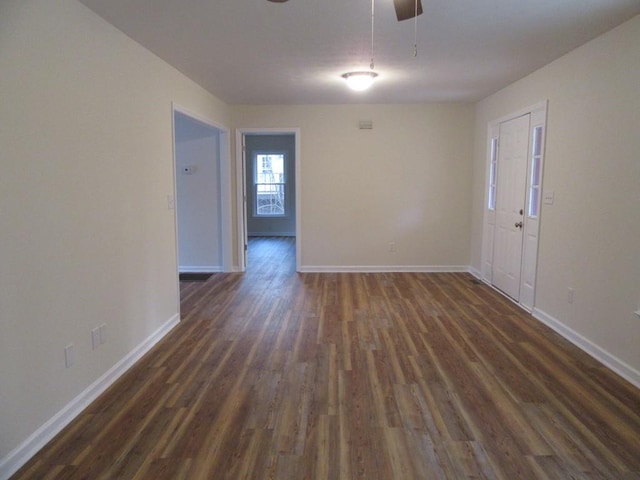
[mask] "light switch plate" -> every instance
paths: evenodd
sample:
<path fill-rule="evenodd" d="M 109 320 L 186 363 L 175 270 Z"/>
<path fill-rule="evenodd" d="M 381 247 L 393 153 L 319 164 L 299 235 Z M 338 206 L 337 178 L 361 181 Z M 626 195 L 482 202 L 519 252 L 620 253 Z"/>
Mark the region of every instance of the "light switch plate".
<path fill-rule="evenodd" d="M 101 324 L 99 327 L 99 343 L 101 344 L 105 344 L 107 340 L 107 328 L 106 324 Z"/>
<path fill-rule="evenodd" d="M 91 331 L 92 343 L 92 349 L 94 350 L 98 348 L 101 343 L 100 338 L 100 331 L 99 327 L 97 327 Z"/>
<path fill-rule="evenodd" d="M 543 203 L 546 205 L 553 205 L 554 201 L 554 191 L 544 191 L 543 198 Z"/>
<path fill-rule="evenodd" d="M 75 362 L 75 352 L 73 344 L 70 344 L 65 347 L 64 352 L 65 350 L 65 366 L 66 368 L 70 368 Z"/>

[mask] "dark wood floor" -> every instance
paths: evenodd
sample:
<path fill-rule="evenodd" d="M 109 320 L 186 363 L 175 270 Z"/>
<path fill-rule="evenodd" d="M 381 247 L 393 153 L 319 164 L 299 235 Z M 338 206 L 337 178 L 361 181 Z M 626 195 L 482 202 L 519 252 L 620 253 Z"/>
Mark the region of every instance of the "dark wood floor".
<path fill-rule="evenodd" d="M 293 239 L 252 239 L 247 274 L 215 274 L 206 282 L 181 284 L 183 321 L 156 347 L 21 470 L 14 478 L 159 479 L 340 479 L 577 478 L 622 479 L 640 478 L 640 392 L 468 274 L 373 273 L 369 274 L 295 274 Z"/>

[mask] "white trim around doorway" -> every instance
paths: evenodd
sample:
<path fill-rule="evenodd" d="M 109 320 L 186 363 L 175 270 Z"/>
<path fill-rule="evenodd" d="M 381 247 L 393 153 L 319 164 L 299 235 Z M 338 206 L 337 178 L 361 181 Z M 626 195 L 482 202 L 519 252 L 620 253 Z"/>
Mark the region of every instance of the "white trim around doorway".
<path fill-rule="evenodd" d="M 176 253 L 176 265 L 178 265 L 178 253 L 177 210 L 175 206 L 177 192 L 176 185 L 175 133 L 174 116 L 176 111 L 219 131 L 220 139 L 219 150 L 220 186 L 220 207 L 222 271 L 227 272 L 233 272 L 233 237 L 232 214 L 232 193 L 231 189 L 232 181 L 230 143 L 230 132 L 229 128 L 213 120 L 197 114 L 183 107 L 172 101 L 172 125 L 173 159 L 173 189 L 175 237 Z"/>
<path fill-rule="evenodd" d="M 238 271 L 245 271 L 246 267 L 244 251 L 246 234 L 245 201 L 245 186 L 243 168 L 244 159 L 243 142 L 245 135 L 294 135 L 295 145 L 295 187 L 296 221 L 295 235 L 296 239 L 296 271 L 300 271 L 300 267 L 302 255 L 301 214 L 302 210 L 301 191 L 301 151 L 300 128 L 237 128 L 235 132 L 236 160 L 236 189 L 237 225 Z"/>
<path fill-rule="evenodd" d="M 489 122 L 487 126 L 485 173 L 485 182 L 483 201 L 483 226 L 481 271 L 476 275 L 489 285 L 497 289 L 493 284 L 491 272 L 491 268 L 493 261 L 491 252 L 493 244 L 493 231 L 495 220 L 495 212 L 491 211 L 488 205 L 489 201 L 491 158 L 491 142 L 493 138 L 497 138 L 500 124 L 522 116 L 530 114 L 531 118 L 527 172 L 526 184 L 529 184 L 531 177 L 531 146 L 533 128 L 543 125 L 541 160 L 541 178 L 543 177 L 544 153 L 544 146 L 546 137 L 548 101 L 544 100 L 528 107 L 516 111 Z M 528 312 L 532 312 L 535 307 L 535 296 L 537 273 L 537 257 L 538 253 L 540 224 L 542 217 L 541 207 L 536 216 L 534 227 L 528 215 L 524 215 L 525 229 L 525 237 L 535 226 L 535 242 L 531 244 L 523 251 L 521 268 L 524 268 L 525 262 L 529 266 L 526 295 L 521 295 L 516 299 L 511 299 Z M 521 291 L 526 278 L 523 274 L 521 278 Z M 543 199 L 539 198 L 539 207 Z M 529 200 L 525 199 L 526 206 Z M 542 179 L 540 187 L 542 188 Z"/>

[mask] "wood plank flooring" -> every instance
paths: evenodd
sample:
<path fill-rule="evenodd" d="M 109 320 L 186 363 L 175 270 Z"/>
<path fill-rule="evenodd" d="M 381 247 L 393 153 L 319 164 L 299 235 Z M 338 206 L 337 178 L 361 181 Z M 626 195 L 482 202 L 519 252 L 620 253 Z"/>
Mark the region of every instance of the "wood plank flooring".
<path fill-rule="evenodd" d="M 640 392 L 486 286 L 461 273 L 296 274 L 293 240 L 257 238 L 251 241 L 248 271 L 244 274 L 215 274 L 206 282 L 182 283 L 182 323 L 13 477 L 19 479 L 453 479 L 474 478 L 503 479 L 640 479 Z"/>

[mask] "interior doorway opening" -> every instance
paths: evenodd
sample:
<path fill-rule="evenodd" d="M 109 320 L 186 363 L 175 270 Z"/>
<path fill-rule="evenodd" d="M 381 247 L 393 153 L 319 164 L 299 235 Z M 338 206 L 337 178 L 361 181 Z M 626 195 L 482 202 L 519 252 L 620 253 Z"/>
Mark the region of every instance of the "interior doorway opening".
<path fill-rule="evenodd" d="M 295 166 L 295 136 L 291 134 L 268 135 L 246 134 L 244 139 L 245 151 L 244 159 L 245 177 L 245 190 L 247 206 L 246 211 L 246 225 L 248 237 L 296 237 Z"/>
<path fill-rule="evenodd" d="M 300 222 L 301 213 L 300 196 L 300 148 L 299 129 L 239 129 L 236 134 L 238 206 L 238 232 L 239 270 L 245 271 L 252 257 L 249 250 L 262 242 L 252 242 L 251 239 L 286 238 L 290 240 L 289 245 L 294 247 L 295 270 L 299 271 L 301 253 Z"/>
<path fill-rule="evenodd" d="M 197 115 L 173 103 L 172 108 L 174 186 L 173 195 L 167 199 L 169 209 L 174 209 L 176 256 L 176 266 L 179 279 L 181 273 L 194 274 L 232 271 L 233 260 L 231 183 L 232 179 L 230 155 L 229 130 L 211 120 Z"/>
<path fill-rule="evenodd" d="M 222 241 L 220 161 L 220 130 L 178 111 L 174 111 L 176 213 L 177 223 L 178 269 L 180 273 L 210 273 L 222 271 Z"/>

